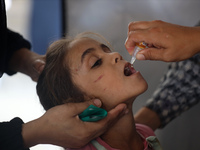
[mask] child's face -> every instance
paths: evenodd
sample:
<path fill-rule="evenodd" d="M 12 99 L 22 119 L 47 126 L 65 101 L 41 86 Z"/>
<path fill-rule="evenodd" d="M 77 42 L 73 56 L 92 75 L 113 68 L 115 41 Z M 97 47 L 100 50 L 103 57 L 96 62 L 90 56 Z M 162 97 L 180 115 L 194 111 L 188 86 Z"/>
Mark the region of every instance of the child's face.
<path fill-rule="evenodd" d="M 108 47 L 92 39 L 88 38 L 80 38 L 82 39 L 77 39 L 73 41 L 70 45 L 69 52 L 66 60 L 68 60 L 72 75 L 72 78 L 75 84 L 86 94 L 88 98 L 97 98 L 101 99 L 105 108 L 108 109 L 112 108 L 118 104 L 124 102 L 128 100 L 132 100 L 137 96 L 142 93 L 147 89 L 147 84 L 146 82 L 139 72 L 136 71 L 132 68 L 127 77 L 124 72 L 125 68 L 131 64 L 124 60 L 120 54 L 116 52 L 112 52 Z"/>

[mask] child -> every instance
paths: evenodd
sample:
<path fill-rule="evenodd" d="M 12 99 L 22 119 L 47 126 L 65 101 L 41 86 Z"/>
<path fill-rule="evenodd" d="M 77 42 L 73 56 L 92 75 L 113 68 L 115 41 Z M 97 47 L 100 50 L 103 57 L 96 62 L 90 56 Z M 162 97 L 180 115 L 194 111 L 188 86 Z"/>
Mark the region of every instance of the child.
<path fill-rule="evenodd" d="M 148 126 L 140 124 L 135 124 L 132 109 L 132 104 L 136 97 L 146 91 L 147 87 L 147 83 L 138 70 L 137 72 L 130 63 L 124 60 L 120 54 L 116 52 L 112 52 L 110 48 L 105 43 L 88 36 L 94 36 L 94 33 L 83 33 L 72 39 L 62 39 L 57 41 L 50 45 L 46 55 L 46 65 L 38 80 L 37 91 L 42 105 L 47 110 L 54 106 L 64 104 L 62 103 L 77 102 L 81 102 L 96 98 L 101 99 L 102 103 L 103 103 L 102 108 L 108 111 L 120 103 L 126 103 L 129 110 L 129 113 L 121 118 L 106 132 L 100 137 L 96 139 L 81 149 L 82 150 L 94 150 L 99 147 L 109 150 L 146 150 L 150 149 L 146 138 L 150 136 L 155 136 L 152 129 L 155 129 L 155 126 Z"/>

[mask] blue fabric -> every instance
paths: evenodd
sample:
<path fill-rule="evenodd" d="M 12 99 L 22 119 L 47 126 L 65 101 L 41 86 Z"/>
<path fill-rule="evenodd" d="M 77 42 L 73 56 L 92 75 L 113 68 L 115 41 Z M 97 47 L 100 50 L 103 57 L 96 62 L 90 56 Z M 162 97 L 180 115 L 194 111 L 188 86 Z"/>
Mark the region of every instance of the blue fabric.
<path fill-rule="evenodd" d="M 49 44 L 50 43 L 61 38 L 62 32 L 62 24 L 61 0 L 34 0 L 33 3 L 33 8 L 30 26 L 31 44 L 32 42 L 33 51 L 39 54 L 45 54 L 46 52 L 46 50 Z"/>

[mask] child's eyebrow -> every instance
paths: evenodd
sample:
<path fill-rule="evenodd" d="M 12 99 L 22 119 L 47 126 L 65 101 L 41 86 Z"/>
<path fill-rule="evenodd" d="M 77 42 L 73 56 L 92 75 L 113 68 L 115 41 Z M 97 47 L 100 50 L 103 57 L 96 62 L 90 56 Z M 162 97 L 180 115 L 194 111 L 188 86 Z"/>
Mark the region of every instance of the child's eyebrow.
<path fill-rule="evenodd" d="M 101 44 L 100 46 L 103 50 L 105 52 L 111 52 L 110 48 L 104 44 Z"/>
<path fill-rule="evenodd" d="M 87 55 L 93 51 L 97 50 L 94 48 L 88 48 L 88 49 L 84 51 L 81 57 L 81 63 L 83 63 L 83 61 L 86 56 Z"/>
<path fill-rule="evenodd" d="M 84 51 L 81 57 L 81 63 L 83 63 L 84 59 L 86 56 L 87 55 L 92 52 L 96 50 L 95 48 L 88 48 L 88 49 Z M 107 52 L 108 49 L 110 53 L 111 51 L 108 46 L 107 46 L 104 44 L 100 44 L 100 46 L 104 52 Z"/>

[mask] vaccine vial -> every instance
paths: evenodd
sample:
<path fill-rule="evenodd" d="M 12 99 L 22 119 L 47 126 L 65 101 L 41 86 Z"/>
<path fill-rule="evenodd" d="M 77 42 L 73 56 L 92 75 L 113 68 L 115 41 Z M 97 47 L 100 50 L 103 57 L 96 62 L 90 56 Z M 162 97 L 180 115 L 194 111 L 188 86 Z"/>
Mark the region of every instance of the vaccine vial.
<path fill-rule="evenodd" d="M 139 42 L 141 43 L 136 43 L 136 45 L 134 49 L 130 63 L 133 65 L 134 61 L 135 63 L 136 58 L 136 54 L 141 50 L 145 48 L 148 48 L 147 44 L 144 42 Z"/>

